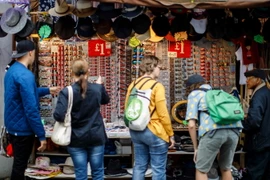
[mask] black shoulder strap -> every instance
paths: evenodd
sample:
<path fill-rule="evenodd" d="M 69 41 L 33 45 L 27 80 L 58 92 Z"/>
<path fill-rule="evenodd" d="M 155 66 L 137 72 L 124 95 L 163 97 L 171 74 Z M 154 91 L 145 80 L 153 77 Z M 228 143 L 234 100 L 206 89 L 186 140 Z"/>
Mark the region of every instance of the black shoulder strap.
<path fill-rule="evenodd" d="M 153 79 L 148 79 L 138 88 L 140 89 L 149 81 Z"/>
<path fill-rule="evenodd" d="M 133 88 L 140 82 L 144 79 L 147 78 L 149 78 L 149 80 L 152 78 L 148 77 L 142 77 L 141 79 L 136 82 L 136 81 L 135 79 L 134 84 L 132 88 L 131 87 L 131 92 Z"/>

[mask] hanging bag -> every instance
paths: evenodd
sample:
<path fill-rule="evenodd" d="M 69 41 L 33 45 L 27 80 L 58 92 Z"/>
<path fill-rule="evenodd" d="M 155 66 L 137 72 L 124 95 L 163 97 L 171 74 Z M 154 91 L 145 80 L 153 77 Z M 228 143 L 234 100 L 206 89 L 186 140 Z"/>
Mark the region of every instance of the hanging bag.
<path fill-rule="evenodd" d="M 70 144 L 71 136 L 71 112 L 73 100 L 73 91 L 71 86 L 67 86 L 68 90 L 68 106 L 64 122 L 60 122 L 56 121 L 54 127 L 52 134 L 51 139 L 54 143 L 62 146 L 66 146 Z"/>
<path fill-rule="evenodd" d="M 5 126 L 3 126 L 1 127 L 0 142 L 0 155 L 7 157 L 11 157 L 13 156 L 13 152 L 11 143 L 10 139 L 9 134 L 8 134 Z"/>

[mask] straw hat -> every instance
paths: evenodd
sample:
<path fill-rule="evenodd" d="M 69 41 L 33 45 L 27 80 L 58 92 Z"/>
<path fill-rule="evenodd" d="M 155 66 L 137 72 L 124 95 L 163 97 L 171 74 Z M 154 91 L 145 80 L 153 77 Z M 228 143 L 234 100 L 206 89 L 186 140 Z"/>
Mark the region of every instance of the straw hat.
<path fill-rule="evenodd" d="M 93 15 L 96 11 L 97 9 L 93 7 L 92 6 L 92 2 L 88 0 L 78 0 L 76 4 L 76 8 L 73 12 L 73 14 L 79 17 L 87 17 Z"/>
<path fill-rule="evenodd" d="M 67 157 L 65 163 L 63 164 L 58 164 L 58 166 L 63 166 L 63 173 L 66 174 L 74 174 L 75 173 L 74 169 L 74 165 L 71 157 Z"/>
<path fill-rule="evenodd" d="M 113 42 L 117 40 L 118 39 L 114 33 L 113 29 L 111 29 L 109 33 L 103 35 L 98 33 L 96 33 L 99 38 L 105 41 L 109 42 Z"/>
<path fill-rule="evenodd" d="M 56 0 L 55 3 L 55 7 L 50 9 L 49 11 L 48 11 L 51 16 L 59 16 L 57 17 L 65 16 L 72 13 L 75 8 L 73 5 L 67 4 L 65 0 Z"/>

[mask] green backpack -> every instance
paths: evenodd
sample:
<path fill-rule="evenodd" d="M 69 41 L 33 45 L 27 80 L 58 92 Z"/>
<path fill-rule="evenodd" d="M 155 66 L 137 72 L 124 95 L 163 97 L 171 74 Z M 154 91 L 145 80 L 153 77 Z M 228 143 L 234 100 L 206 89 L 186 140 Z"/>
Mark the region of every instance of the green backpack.
<path fill-rule="evenodd" d="M 134 84 L 132 88 L 128 99 L 127 106 L 124 111 L 124 119 L 126 126 L 133 130 L 139 131 L 143 131 L 147 126 L 155 109 L 154 109 L 152 113 L 151 114 L 149 108 L 151 95 L 154 86 L 159 82 L 155 81 L 150 89 L 142 90 L 140 89 L 149 81 L 153 79 L 149 78 L 138 88 L 134 87 L 145 78 L 141 78 L 136 84 L 134 81 Z"/>
<path fill-rule="evenodd" d="M 202 111 L 208 113 L 213 121 L 217 124 L 222 124 L 224 125 L 231 124 L 244 119 L 244 112 L 241 104 L 237 98 L 230 94 L 222 90 L 211 90 L 203 88 L 199 88 L 198 90 L 202 90 L 206 92 L 206 101 L 207 107 L 208 105 L 207 111 Z"/>

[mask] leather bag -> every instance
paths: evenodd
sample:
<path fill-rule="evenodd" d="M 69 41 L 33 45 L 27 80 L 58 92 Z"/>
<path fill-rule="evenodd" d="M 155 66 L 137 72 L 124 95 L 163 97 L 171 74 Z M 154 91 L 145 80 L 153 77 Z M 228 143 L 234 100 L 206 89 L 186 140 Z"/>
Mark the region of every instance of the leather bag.
<path fill-rule="evenodd" d="M 73 100 L 73 91 L 71 86 L 67 86 L 68 90 L 68 108 L 66 113 L 64 122 L 60 122 L 56 121 L 54 127 L 52 134 L 51 139 L 55 144 L 62 146 L 66 146 L 70 144 L 71 138 L 71 112 Z"/>

